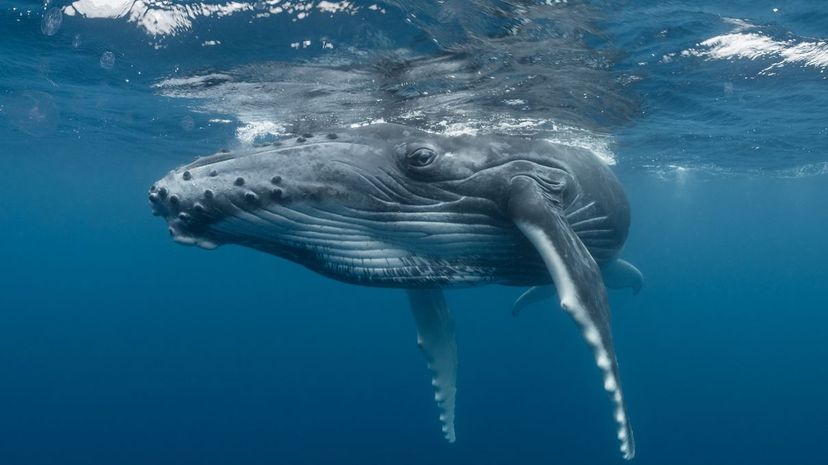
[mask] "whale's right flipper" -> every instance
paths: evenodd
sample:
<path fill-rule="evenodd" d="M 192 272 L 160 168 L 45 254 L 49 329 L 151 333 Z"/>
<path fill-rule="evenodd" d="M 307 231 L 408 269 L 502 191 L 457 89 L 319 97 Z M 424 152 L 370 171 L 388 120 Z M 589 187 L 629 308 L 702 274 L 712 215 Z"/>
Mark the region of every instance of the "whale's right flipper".
<path fill-rule="evenodd" d="M 407 291 L 417 330 L 417 342 L 426 357 L 429 369 L 432 373 L 432 384 L 435 389 L 435 398 L 440 409 L 440 418 L 445 437 L 452 444 L 455 440 L 454 417 L 456 393 L 457 361 L 457 349 L 455 340 L 454 323 L 445 301 L 445 297 L 440 289 L 408 289 Z"/>
<path fill-rule="evenodd" d="M 622 259 L 616 259 L 605 264 L 601 267 L 603 279 L 607 287 L 613 289 L 618 289 L 629 288 L 633 290 L 633 294 L 636 295 L 640 292 L 644 282 L 643 274 L 632 264 Z"/>
<path fill-rule="evenodd" d="M 550 204 L 538 185 L 530 178 L 513 180 L 513 190 L 509 199 L 508 208 L 514 223 L 541 256 L 554 283 L 563 309 L 570 314 L 580 327 L 585 338 L 593 350 L 596 363 L 603 373 L 605 390 L 609 393 L 614 404 L 614 418 L 618 426 L 617 436 L 621 444 L 620 449 L 625 459 L 632 459 L 635 453 L 633 436 L 623 399 L 618 367 L 610 331 L 610 319 L 607 295 L 598 265 L 568 223 L 562 211 Z"/>

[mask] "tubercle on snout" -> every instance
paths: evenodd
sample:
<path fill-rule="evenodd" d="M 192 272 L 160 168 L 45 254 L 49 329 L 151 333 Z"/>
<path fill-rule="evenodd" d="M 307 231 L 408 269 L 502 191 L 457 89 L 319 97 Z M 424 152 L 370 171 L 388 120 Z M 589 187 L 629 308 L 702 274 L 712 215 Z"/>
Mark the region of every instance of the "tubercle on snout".
<path fill-rule="evenodd" d="M 170 225 L 170 233 L 177 242 L 188 244 L 206 240 L 199 236 L 209 225 L 222 217 L 228 208 L 246 208 L 275 202 L 282 203 L 289 200 L 285 192 L 285 183 L 281 175 L 275 174 L 258 178 L 254 176 L 239 176 L 230 168 L 223 174 L 220 162 L 229 160 L 228 154 L 221 153 L 210 157 L 215 163 L 204 163 L 204 159 L 198 160 L 191 164 L 170 172 L 167 176 L 150 187 L 148 197 L 154 215 L 164 217 Z"/>
<path fill-rule="evenodd" d="M 268 208 L 267 204 L 282 204 L 300 199 L 316 199 L 335 194 L 329 186 L 310 184 L 294 185 L 288 191 L 283 173 L 270 173 L 266 175 L 255 170 L 240 172 L 234 160 L 298 146 L 332 143 L 342 143 L 338 134 L 332 132 L 318 136 L 310 133 L 303 133 L 294 138 L 256 146 L 251 150 L 246 150 L 240 153 L 224 149 L 212 155 L 197 158 L 192 162 L 174 170 L 150 188 L 148 198 L 154 215 L 163 217 L 169 224 L 170 233 L 176 241 L 184 244 L 209 245 L 213 248 L 216 244 L 203 236 L 209 232 L 209 225 L 238 209 Z"/>

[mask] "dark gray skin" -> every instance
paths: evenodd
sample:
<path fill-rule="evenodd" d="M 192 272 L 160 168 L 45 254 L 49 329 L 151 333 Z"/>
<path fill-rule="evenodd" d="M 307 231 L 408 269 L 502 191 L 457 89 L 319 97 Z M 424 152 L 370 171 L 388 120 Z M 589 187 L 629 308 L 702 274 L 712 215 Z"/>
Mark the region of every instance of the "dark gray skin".
<path fill-rule="evenodd" d="M 180 242 L 211 246 L 232 243 L 253 247 L 297 262 L 334 279 L 362 285 L 406 288 L 486 284 L 491 283 L 526 286 L 550 283 L 550 277 L 540 257 L 515 226 L 509 212 L 510 193 L 516 181 L 530 180 L 541 189 L 547 202 L 569 214 L 568 220 L 599 265 L 615 257 L 625 242 L 629 226 L 629 206 L 622 188 L 606 165 L 588 150 L 517 137 L 441 136 L 397 125 L 383 124 L 337 132 L 335 140 L 324 134 L 235 154 L 217 154 L 176 169 L 151 188 L 150 199 L 155 212 L 168 220 L 173 237 Z M 263 210 L 273 211 L 263 221 L 276 220 L 275 214 L 299 219 L 276 227 L 220 228 L 223 219 L 262 214 Z M 393 263 L 369 259 L 388 256 L 388 250 L 395 250 Z M 363 236 L 375 239 L 374 244 L 356 243 Z M 355 244 L 341 242 L 350 233 Z M 309 243 L 303 235 L 310 234 L 318 241 Z M 306 215 L 319 216 L 319 225 Z"/>
<path fill-rule="evenodd" d="M 220 153 L 174 170 L 151 187 L 149 197 L 154 213 L 165 218 L 175 241 L 210 248 L 224 244 L 239 244 L 292 260 L 329 277 L 354 284 L 408 289 L 420 344 L 428 357 L 446 438 L 454 442 L 454 408 L 456 373 L 456 348 L 453 323 L 439 288 L 488 284 L 532 286 L 554 283 L 561 307 L 572 315 L 592 348 L 614 406 L 621 451 L 628 460 L 635 455 L 632 434 L 625 410 L 609 324 L 609 307 L 600 268 L 618 270 L 610 280 L 640 287 L 640 274 L 632 265 L 616 259 L 627 237 L 631 217 L 626 196 L 612 171 L 592 152 L 539 139 L 499 136 L 443 136 L 393 124 L 381 124 L 317 135 L 237 153 Z"/>

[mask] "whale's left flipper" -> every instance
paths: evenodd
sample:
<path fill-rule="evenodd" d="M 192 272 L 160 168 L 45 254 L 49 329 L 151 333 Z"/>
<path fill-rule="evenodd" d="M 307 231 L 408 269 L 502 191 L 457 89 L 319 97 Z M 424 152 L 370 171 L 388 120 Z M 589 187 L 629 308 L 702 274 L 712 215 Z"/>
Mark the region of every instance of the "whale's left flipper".
<path fill-rule="evenodd" d="M 550 203 L 548 198 L 534 180 L 524 178 L 513 181 L 513 189 L 509 201 L 508 208 L 515 224 L 538 252 L 546 265 L 557 290 L 561 307 L 573 317 L 580 327 L 586 340 L 593 349 L 596 362 L 604 376 L 604 387 L 608 391 L 615 406 L 614 417 L 618 425 L 618 438 L 621 444 L 620 449 L 625 459 L 632 459 L 635 453 L 633 436 L 624 404 L 617 363 L 612 342 L 607 294 L 598 265 L 568 223 L 562 211 Z"/>
<path fill-rule="evenodd" d="M 513 305 L 512 312 L 513 317 L 518 317 L 522 310 L 529 306 L 547 299 L 550 299 L 555 296 L 555 288 L 550 285 L 544 285 L 542 286 L 535 286 L 531 287 L 517 298 Z"/>
<path fill-rule="evenodd" d="M 432 384 L 435 389 L 435 398 L 440 409 L 440 418 L 446 439 L 450 442 L 455 442 L 454 417 L 456 393 L 457 349 L 455 340 L 454 323 L 441 290 L 437 289 L 409 289 L 407 292 L 417 329 L 418 344 L 427 358 L 428 366 L 432 374 Z"/>

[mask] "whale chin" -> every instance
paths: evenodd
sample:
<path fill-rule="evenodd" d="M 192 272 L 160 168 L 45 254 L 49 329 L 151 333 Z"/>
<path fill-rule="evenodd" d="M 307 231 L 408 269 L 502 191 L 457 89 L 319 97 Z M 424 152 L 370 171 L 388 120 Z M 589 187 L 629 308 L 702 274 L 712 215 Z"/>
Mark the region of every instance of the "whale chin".
<path fill-rule="evenodd" d="M 195 246 L 207 250 L 212 250 L 218 248 L 221 244 L 214 241 L 190 236 L 187 236 L 183 234 L 173 234 L 172 237 L 173 241 L 180 245 L 191 246 Z"/>

